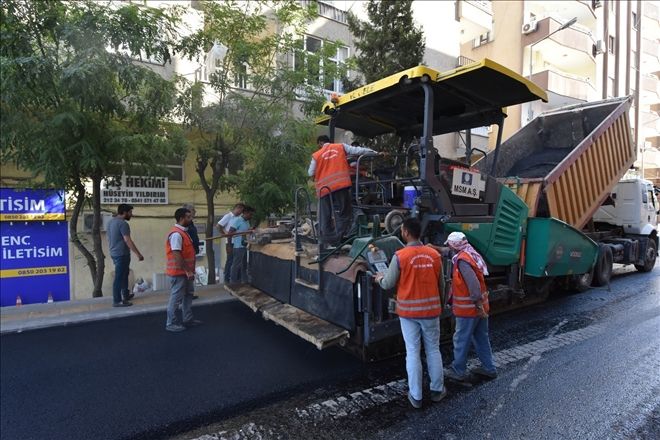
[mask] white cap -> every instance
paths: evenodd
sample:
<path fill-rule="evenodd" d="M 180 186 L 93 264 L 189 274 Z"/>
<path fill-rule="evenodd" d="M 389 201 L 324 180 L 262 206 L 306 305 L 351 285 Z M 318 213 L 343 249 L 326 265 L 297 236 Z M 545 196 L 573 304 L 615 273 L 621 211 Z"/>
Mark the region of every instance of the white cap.
<path fill-rule="evenodd" d="M 445 240 L 445 244 L 448 244 L 450 242 L 459 242 L 467 239 L 464 233 L 460 232 L 453 232 L 451 233 L 450 233 L 446 241 Z"/>

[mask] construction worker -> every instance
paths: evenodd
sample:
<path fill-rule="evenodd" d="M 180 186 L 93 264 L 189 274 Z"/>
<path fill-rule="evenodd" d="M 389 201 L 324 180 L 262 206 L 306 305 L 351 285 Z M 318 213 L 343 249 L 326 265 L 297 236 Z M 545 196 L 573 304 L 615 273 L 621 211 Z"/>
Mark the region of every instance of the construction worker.
<path fill-rule="evenodd" d="M 166 330 L 172 332 L 179 332 L 201 324 L 201 321 L 193 319 L 191 307 L 194 289 L 195 253 L 193 242 L 187 231 L 189 226 L 192 222 L 192 213 L 187 208 L 180 208 L 175 211 L 176 224 L 169 231 L 165 246 L 167 263 L 166 272 L 170 280 L 171 288 L 171 293 L 167 309 L 167 315 Z M 178 319 L 176 312 L 181 304 L 182 320 Z"/>
<path fill-rule="evenodd" d="M 228 234 L 230 225 L 233 220 L 241 215 L 246 205 L 238 203 L 233 206 L 232 210 L 224 215 L 217 224 L 220 233 L 224 235 Z M 224 271 L 223 275 L 225 284 L 229 284 L 230 280 L 231 269 L 233 260 L 233 246 L 231 238 L 226 238 L 226 261 L 224 267 Z M 218 261 L 220 254 L 218 251 Z"/>
<path fill-rule="evenodd" d="M 228 233 L 231 237 L 232 241 L 233 251 L 230 279 L 231 284 L 243 283 L 244 284 L 248 282 L 247 247 L 244 233 L 252 229 L 250 223 L 252 216 L 255 211 L 253 207 L 245 206 L 241 215 L 233 219 L 229 226 Z"/>
<path fill-rule="evenodd" d="M 440 292 L 440 283 L 442 270 L 440 254 L 435 250 L 420 243 L 421 225 L 418 219 L 408 218 L 402 223 L 401 234 L 407 245 L 395 253 L 385 274 L 380 273 L 376 275 L 375 280 L 385 290 L 396 287 L 397 303 L 396 307 L 406 348 L 406 367 L 408 378 L 408 399 L 414 408 L 422 408 L 422 366 L 420 353 L 421 349 L 420 341 L 423 341 L 430 381 L 431 401 L 438 402 L 446 396 L 444 384 L 442 358 L 439 350 L 440 338 L 440 330 L 439 317 L 442 311 Z"/>
<path fill-rule="evenodd" d="M 465 235 L 461 232 L 452 232 L 445 243 L 453 253 L 452 292 L 452 309 L 456 319 L 455 333 L 453 337 L 454 353 L 454 359 L 451 365 L 444 372 L 445 376 L 455 380 L 462 381 L 467 378 L 467 356 L 472 342 L 482 366 L 471 370 L 475 374 L 493 378 L 497 376 L 488 334 L 488 315 L 489 311 L 488 292 L 484 278 L 488 273 L 487 267 L 483 258 L 469 243 Z"/>
<path fill-rule="evenodd" d="M 348 231 L 352 222 L 352 210 L 350 192 L 351 182 L 349 165 L 347 159 L 347 155 L 377 154 L 374 150 L 367 148 L 338 143 L 331 143 L 328 136 L 322 135 L 317 138 L 317 144 L 319 148 L 312 156 L 311 162 L 308 171 L 308 175 L 314 178 L 317 197 L 319 201 L 318 212 L 321 241 L 326 244 L 337 245 Z M 333 206 L 335 211 L 333 216 L 332 210 Z"/>

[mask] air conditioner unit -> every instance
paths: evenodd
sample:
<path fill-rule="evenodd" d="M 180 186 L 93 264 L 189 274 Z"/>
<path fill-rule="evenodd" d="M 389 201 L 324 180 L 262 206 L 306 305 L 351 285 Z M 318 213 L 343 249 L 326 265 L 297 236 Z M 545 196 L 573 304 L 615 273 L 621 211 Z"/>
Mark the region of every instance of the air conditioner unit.
<path fill-rule="evenodd" d="M 87 213 L 83 215 L 83 231 L 88 233 L 92 233 L 93 221 L 93 213 Z M 101 213 L 101 223 L 100 227 L 101 231 L 106 231 L 108 224 L 112 218 L 112 215 L 108 213 Z"/>
<path fill-rule="evenodd" d="M 592 47 L 592 54 L 594 57 L 605 52 L 605 44 L 603 40 L 597 40 L 595 44 Z"/>
<path fill-rule="evenodd" d="M 529 34 L 536 31 L 537 29 L 537 22 L 536 20 L 532 20 L 528 22 L 523 24 L 522 29 L 522 33 L 525 34 Z"/>

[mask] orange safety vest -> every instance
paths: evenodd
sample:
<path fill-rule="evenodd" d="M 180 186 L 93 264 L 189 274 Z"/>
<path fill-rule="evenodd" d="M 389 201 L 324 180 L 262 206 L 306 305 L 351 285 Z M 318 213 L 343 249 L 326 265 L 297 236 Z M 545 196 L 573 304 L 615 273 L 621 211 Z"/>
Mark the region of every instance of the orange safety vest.
<path fill-rule="evenodd" d="M 166 242 L 166 257 L 167 259 L 166 274 L 170 276 L 186 276 L 186 271 L 190 272 L 194 272 L 195 268 L 195 252 L 192 240 L 188 234 L 180 228 L 173 226 L 168 234 Z M 183 243 L 181 252 L 183 257 L 185 270 L 180 268 L 179 267 L 175 259 L 173 250 L 171 249 L 170 240 L 170 236 L 174 233 L 179 233 L 182 237 L 182 243 Z"/>
<path fill-rule="evenodd" d="M 350 169 L 346 156 L 343 144 L 332 144 L 328 143 L 314 153 L 312 156 L 316 163 L 315 175 L 314 177 L 317 197 L 327 196 L 332 192 L 351 186 Z"/>
<path fill-rule="evenodd" d="M 439 316 L 442 310 L 440 294 L 438 285 L 442 266 L 440 254 L 432 248 L 421 246 L 407 246 L 396 252 L 400 270 L 400 274 L 397 286 L 397 303 L 396 312 L 400 317 L 409 318 L 431 318 Z"/>
<path fill-rule="evenodd" d="M 461 260 L 468 262 L 474 271 L 479 281 L 482 294 L 482 305 L 485 312 L 489 312 L 488 292 L 482 272 L 479 270 L 475 261 L 467 252 L 460 251 L 455 265 L 453 269 L 452 280 L 452 294 L 453 300 L 452 309 L 453 313 L 456 317 L 469 318 L 474 318 L 478 317 L 476 305 L 470 298 L 469 290 L 462 276 L 458 267 L 458 262 Z"/>

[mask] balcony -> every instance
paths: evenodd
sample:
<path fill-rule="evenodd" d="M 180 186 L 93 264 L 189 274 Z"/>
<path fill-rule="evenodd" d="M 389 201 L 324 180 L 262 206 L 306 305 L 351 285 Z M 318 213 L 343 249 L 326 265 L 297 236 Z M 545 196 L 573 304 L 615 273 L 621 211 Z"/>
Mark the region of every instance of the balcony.
<path fill-rule="evenodd" d="M 305 7 L 309 7 L 315 2 L 318 6 L 318 12 L 319 16 L 327 18 L 338 22 L 344 24 L 348 24 L 347 12 L 332 5 L 332 4 L 321 1 L 313 0 L 301 0 L 301 4 Z"/>
<path fill-rule="evenodd" d="M 644 95 L 650 94 L 651 96 L 655 95 L 656 100 L 660 95 L 660 81 L 654 76 L 641 75 L 641 89 L 645 92 Z"/>
<path fill-rule="evenodd" d="M 463 44 L 475 39 L 482 35 L 492 31 L 493 14 L 491 1 L 465 0 L 457 0 L 455 3 L 455 15 L 456 19 L 460 24 L 460 43 Z"/>
<path fill-rule="evenodd" d="M 547 17 L 536 22 L 536 30 L 522 36 L 523 47 L 533 45 L 534 52 L 540 52 L 544 61 L 557 67 L 566 72 L 595 72 L 596 64 L 592 51 L 594 41 L 588 31 L 571 28 L 564 29 L 547 38 L 554 31 L 561 27 L 562 23 L 551 17 Z M 527 60 L 530 55 L 527 51 Z"/>
<path fill-rule="evenodd" d="M 659 17 L 658 7 L 653 4 L 653 2 L 644 2 L 643 11 L 644 16 L 656 21 L 660 18 Z"/>
<path fill-rule="evenodd" d="M 656 59 L 660 59 L 660 44 L 656 41 L 645 38 L 642 38 L 642 52 L 647 55 L 649 55 L 656 58 Z"/>
<path fill-rule="evenodd" d="M 578 18 L 578 23 L 587 27 L 595 31 L 597 28 L 597 20 L 591 1 L 563 0 L 547 0 L 543 1 L 524 1 L 524 17 L 529 17 L 534 16 L 539 20 L 546 17 L 558 17 L 562 23 L 574 17 Z"/>
<path fill-rule="evenodd" d="M 547 91 L 562 96 L 574 98 L 583 101 L 588 101 L 596 92 L 595 86 L 586 79 L 575 76 L 548 70 L 532 74 L 531 80 L 537 85 Z"/>

